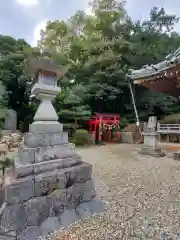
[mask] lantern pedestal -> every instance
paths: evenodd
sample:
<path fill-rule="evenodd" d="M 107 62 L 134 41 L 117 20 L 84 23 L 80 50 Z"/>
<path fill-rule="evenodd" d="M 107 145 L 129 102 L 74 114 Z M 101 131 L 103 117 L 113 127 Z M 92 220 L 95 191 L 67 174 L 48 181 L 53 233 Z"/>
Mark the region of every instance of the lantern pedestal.
<path fill-rule="evenodd" d="M 35 115 L 34 120 L 35 121 L 58 121 L 58 117 L 54 108 L 52 104 L 52 101 L 60 91 L 60 88 L 58 87 L 54 87 L 46 85 L 42 83 L 36 83 L 32 89 L 31 94 L 37 96 L 35 97 L 41 101 L 41 102 Z"/>
<path fill-rule="evenodd" d="M 156 157 L 164 157 L 165 155 L 161 150 L 158 145 L 159 141 L 159 135 L 156 131 L 157 122 L 157 118 L 153 116 L 151 117 L 149 117 L 148 124 L 145 124 L 144 128 L 144 132 L 142 134 L 144 138 L 144 146 L 140 149 L 139 154 L 144 155 L 146 155 Z"/>

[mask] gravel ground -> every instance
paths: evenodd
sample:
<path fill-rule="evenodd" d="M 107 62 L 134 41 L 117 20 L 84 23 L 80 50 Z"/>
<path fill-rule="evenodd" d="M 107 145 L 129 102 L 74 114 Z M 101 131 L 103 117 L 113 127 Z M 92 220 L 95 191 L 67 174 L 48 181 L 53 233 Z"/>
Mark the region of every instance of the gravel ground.
<path fill-rule="evenodd" d="M 141 146 L 122 144 L 111 144 L 113 145 L 97 146 L 84 149 L 78 149 L 77 151 L 85 160 L 93 165 L 93 174 L 97 192 L 107 204 L 107 210 L 100 216 L 91 217 L 81 222 L 75 224 L 65 232 L 57 233 L 54 239 L 59 240 L 66 240 L 70 239 L 77 240 L 112 240 L 123 240 L 154 239 L 175 240 L 180 239 L 180 164 L 171 158 L 166 157 L 158 159 L 150 157 L 142 157 L 137 154 L 137 147 Z"/>

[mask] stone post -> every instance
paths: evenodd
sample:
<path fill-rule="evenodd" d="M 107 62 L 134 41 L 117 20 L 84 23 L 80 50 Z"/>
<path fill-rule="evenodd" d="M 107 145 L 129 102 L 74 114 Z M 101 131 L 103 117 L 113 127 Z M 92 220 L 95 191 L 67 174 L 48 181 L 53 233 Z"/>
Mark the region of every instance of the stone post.
<path fill-rule="evenodd" d="M 161 150 L 159 147 L 159 135 L 156 131 L 157 125 L 157 117 L 151 116 L 153 117 L 149 117 L 148 124 L 146 125 L 145 123 L 144 128 L 144 129 L 142 134 L 144 138 L 144 146 L 140 149 L 139 153 L 143 155 L 147 155 L 157 157 L 163 157 L 165 154 L 161 152 Z"/>

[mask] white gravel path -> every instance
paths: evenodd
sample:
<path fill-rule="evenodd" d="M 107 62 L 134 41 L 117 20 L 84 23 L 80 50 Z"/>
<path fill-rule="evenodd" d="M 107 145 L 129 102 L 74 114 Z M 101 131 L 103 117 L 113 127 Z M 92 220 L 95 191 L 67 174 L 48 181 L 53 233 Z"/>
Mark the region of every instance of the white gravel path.
<path fill-rule="evenodd" d="M 70 235 L 75 237 L 71 238 L 60 235 L 55 239 L 60 240 L 60 239 L 101 240 L 117 240 L 151 239 L 176 240 L 180 239 L 180 163 L 176 162 L 171 158 L 166 157 L 158 159 L 150 157 L 142 157 L 137 154 L 137 148 L 141 145 L 114 144 L 102 146 L 96 146 L 88 148 L 80 149 L 77 152 L 82 156 L 84 160 L 92 164 L 95 184 L 97 189 L 97 193 L 101 196 L 108 206 L 107 210 L 103 215 L 92 217 L 84 221 L 73 226 L 69 230 Z"/>

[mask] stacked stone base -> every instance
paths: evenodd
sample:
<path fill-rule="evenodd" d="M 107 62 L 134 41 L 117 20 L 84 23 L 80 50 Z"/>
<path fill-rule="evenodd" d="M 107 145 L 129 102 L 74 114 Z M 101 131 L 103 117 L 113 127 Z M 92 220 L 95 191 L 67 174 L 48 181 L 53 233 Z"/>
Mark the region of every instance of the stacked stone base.
<path fill-rule="evenodd" d="M 41 123 L 30 127 L 31 132 L 26 134 L 24 138 L 24 144 L 19 149 L 19 153 L 14 160 L 14 167 L 6 171 L 4 183 L 4 203 L 0 211 L 0 240 L 4 239 L 9 240 L 33 240 L 37 239 L 41 236 L 46 236 L 62 227 L 65 228 L 73 222 L 96 213 L 103 211 L 103 204 L 96 198 L 96 194 L 91 176 L 92 176 L 92 165 L 82 161 L 80 156 L 76 154 L 73 145 L 69 144 L 67 134 L 63 132 L 60 123 L 50 124 L 46 123 L 44 128 Z"/>
<path fill-rule="evenodd" d="M 144 147 L 140 149 L 139 154 L 150 156 L 159 158 L 160 157 L 164 157 L 165 155 L 166 154 L 162 152 L 160 148 L 159 148 Z"/>
<path fill-rule="evenodd" d="M 20 184 L 18 189 L 12 184 L 6 186 L 5 190 L 7 194 L 6 204 L 3 208 L 1 214 L 1 228 L 0 239 L 15 240 L 30 240 L 37 239 L 41 236 L 46 236 L 59 229 L 62 227 L 65 228 L 70 224 L 83 218 L 99 212 L 103 211 L 103 203 L 95 197 L 96 195 L 91 177 L 92 167 L 88 164 L 83 162 L 75 166 L 55 171 L 54 173 L 48 172 L 42 177 L 39 175 L 35 176 L 33 180 L 33 190 L 30 195 L 28 184 L 24 185 Z M 53 178 L 54 174 L 59 175 L 59 181 L 57 182 L 57 177 Z"/>

